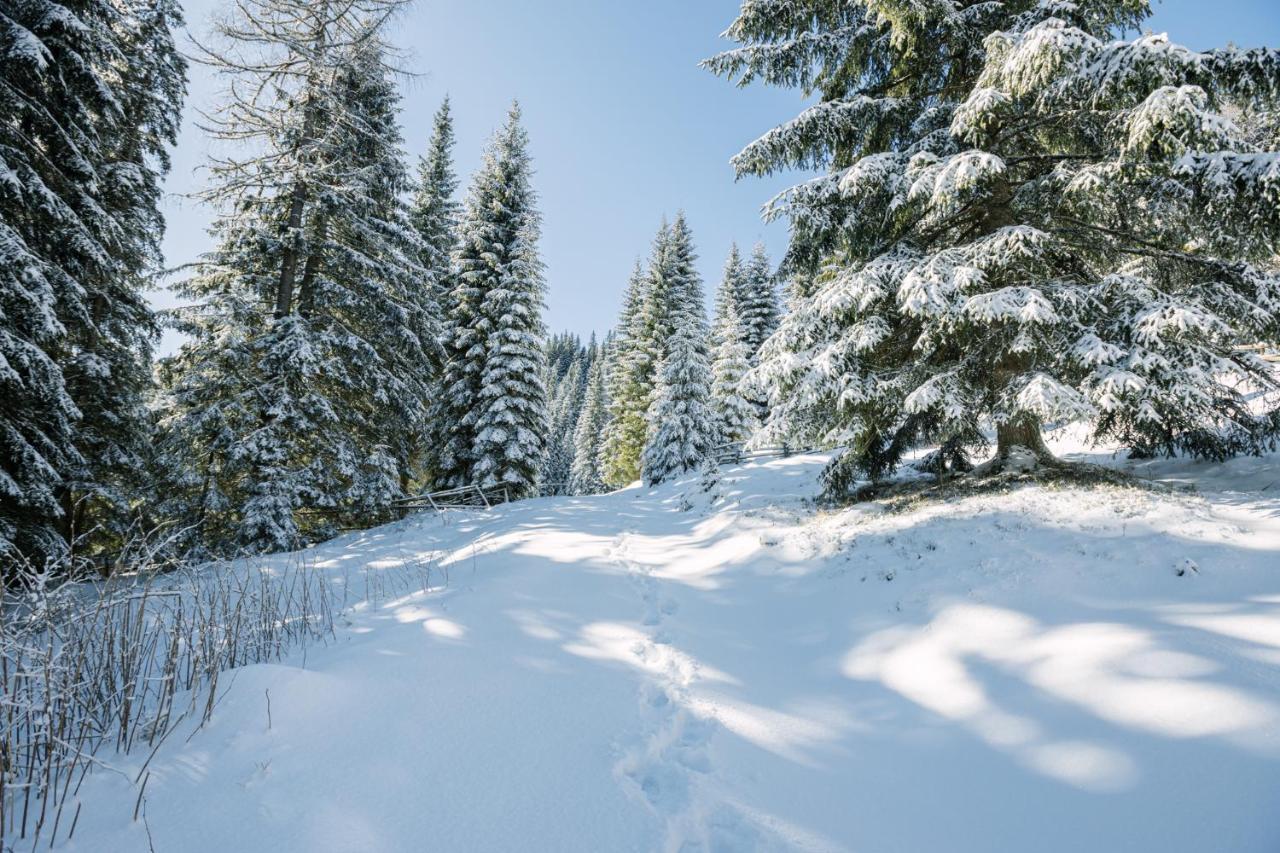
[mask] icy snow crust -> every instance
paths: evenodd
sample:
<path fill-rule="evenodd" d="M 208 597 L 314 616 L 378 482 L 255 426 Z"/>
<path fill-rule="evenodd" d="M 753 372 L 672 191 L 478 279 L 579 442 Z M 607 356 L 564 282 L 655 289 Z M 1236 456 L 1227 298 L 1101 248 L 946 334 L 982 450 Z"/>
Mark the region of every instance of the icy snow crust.
<path fill-rule="evenodd" d="M 115 759 L 124 776 L 101 770 L 86 780 L 73 850 L 134 851 L 167 851 L 644 851 L 657 850 L 1040 851 L 1266 851 L 1280 844 L 1280 456 L 1221 465 L 1093 459 L 1199 492 L 1035 487 L 890 512 L 878 504 L 820 513 L 809 503 L 824 457 L 805 456 L 727 469 L 711 494 L 694 481 L 597 497 L 534 500 L 448 521 L 422 517 L 335 541 L 311 552 L 321 569 L 394 573 L 405 560 L 438 560 L 436 589 L 353 611 L 337 642 L 282 664 L 241 669 L 205 730 L 175 732 L 153 761 L 141 820 L 131 821 L 137 790 L 130 782 L 145 755 Z"/>

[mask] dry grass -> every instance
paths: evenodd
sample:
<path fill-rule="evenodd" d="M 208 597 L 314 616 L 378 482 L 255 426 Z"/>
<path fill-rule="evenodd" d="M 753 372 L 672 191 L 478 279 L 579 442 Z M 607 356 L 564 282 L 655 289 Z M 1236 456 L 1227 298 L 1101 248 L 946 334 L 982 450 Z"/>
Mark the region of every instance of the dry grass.
<path fill-rule="evenodd" d="M 207 722 L 218 703 L 220 674 L 237 667 L 278 660 L 291 651 L 334 636 L 335 620 L 359 593 L 348 577 L 335 577 L 310 565 L 304 553 L 283 557 L 159 569 L 161 548 L 137 548 L 132 571 L 95 583 L 54 583 L 44 575 L 22 590 L 0 588 L 0 851 L 35 850 L 73 837 L 82 807 L 77 795 L 88 771 L 122 772 L 112 766 L 112 756 L 145 750 L 148 758 L 130 780 L 139 787 L 134 820 L 144 805 L 148 763 L 165 740 L 185 721 Z M 364 570 L 363 600 L 376 600 L 413 584 L 429 587 L 430 565 L 405 563 L 410 572 L 387 573 Z"/>

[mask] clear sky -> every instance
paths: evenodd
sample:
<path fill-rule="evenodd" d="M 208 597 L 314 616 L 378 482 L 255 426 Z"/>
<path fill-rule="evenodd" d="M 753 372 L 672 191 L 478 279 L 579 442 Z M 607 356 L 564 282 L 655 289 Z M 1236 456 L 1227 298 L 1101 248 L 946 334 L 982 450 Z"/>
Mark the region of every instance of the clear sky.
<path fill-rule="evenodd" d="M 736 182 L 727 160 L 748 142 L 797 113 L 802 106 L 798 92 L 754 86 L 742 90 L 698 68 L 698 62 L 729 45 L 718 37 L 736 15 L 738 0 L 418 0 L 392 28 L 392 40 L 406 52 L 407 66 L 419 75 L 405 81 L 402 120 L 408 151 L 415 162 L 429 135 L 431 118 L 446 92 L 451 95 L 457 135 L 456 164 L 464 184 L 478 164 L 482 147 L 514 97 L 523 103 L 544 219 L 542 253 L 547 266 L 549 328 L 586 334 L 606 331 L 614 322 L 621 293 L 635 257 L 645 254 L 663 215 L 684 209 L 694 233 L 709 296 L 732 240 L 746 247 L 762 239 L 776 259 L 786 244 L 785 224 L 763 225 L 759 206 L 794 181 L 785 176 Z M 1163 0 L 1149 27 L 1191 47 L 1280 45 L 1280 0 Z M 167 187 L 165 253 L 168 267 L 188 262 L 207 248 L 210 211 L 183 196 L 198 189 L 206 176 L 199 170 L 210 147 L 193 123 L 194 108 L 211 104 L 217 88 L 205 69 L 193 65 L 186 119 Z M 187 0 L 186 15 L 193 34 L 206 33 L 209 15 L 229 0 Z M 174 304 L 167 292 L 154 297 L 157 308 Z M 171 334 L 161 346 L 167 352 L 176 344 Z"/>

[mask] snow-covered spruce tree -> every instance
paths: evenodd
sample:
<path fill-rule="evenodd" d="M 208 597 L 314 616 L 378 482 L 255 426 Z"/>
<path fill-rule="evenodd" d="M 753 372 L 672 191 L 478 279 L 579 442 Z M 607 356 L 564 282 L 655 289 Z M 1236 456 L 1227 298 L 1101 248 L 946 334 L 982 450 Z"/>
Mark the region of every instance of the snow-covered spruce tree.
<path fill-rule="evenodd" d="M 762 243 L 757 243 L 743 269 L 741 283 L 738 289 L 738 308 L 744 328 L 744 340 L 753 366 L 764 342 L 777 328 L 781 315 L 776 285 L 771 262 Z"/>
<path fill-rule="evenodd" d="M 691 236 L 684 214 L 679 213 L 674 223 L 663 222 L 654 240 L 647 269 L 642 272 L 638 264 L 628 286 L 611 356 L 609 384 L 611 418 L 602 452 L 602 466 L 606 482 L 615 486 L 625 485 L 641 475 L 643 449 L 650 433 L 649 414 L 654 402 L 662 361 L 667 353 L 677 321 L 690 311 L 691 299 L 695 299 L 705 352 L 706 325 L 701 300 L 701 281 L 697 276 Z"/>
<path fill-rule="evenodd" d="M 640 456 L 643 450 L 646 430 L 645 416 L 651 401 L 652 377 L 649 371 L 651 364 L 642 349 L 641 310 L 647 300 L 650 278 L 637 261 L 625 291 L 623 303 L 613 342 L 607 353 L 607 373 L 609 416 L 597 463 L 605 483 L 617 487 L 627 485 L 640 477 Z M 654 258 L 658 256 L 670 230 L 665 222 L 654 244 Z"/>
<path fill-rule="evenodd" d="M 110 248 L 114 274 L 107 280 L 84 280 L 88 286 L 65 324 L 72 333 L 64 370 L 69 391 L 80 412 L 76 444 L 86 464 L 81 477 L 70 482 L 64 499 L 78 554 L 96 559 L 101 570 L 108 570 L 111 555 L 117 553 L 154 496 L 151 473 L 153 426 L 145 401 L 152 388 L 152 349 L 157 327 L 143 292 L 153 285 L 161 263 L 160 243 L 165 224 L 159 210 L 162 180 L 170 165 L 168 147 L 175 144 L 185 90 L 186 63 L 175 46 L 174 34 L 183 24 L 180 8 L 169 0 L 135 0 L 115 5 L 118 13 L 114 28 L 123 58 L 111 72 L 119 119 L 106 134 L 108 160 L 97 173 L 101 213 L 119 232 Z"/>
<path fill-rule="evenodd" d="M 744 396 L 743 379 L 751 365 L 747 340 L 748 332 L 740 314 L 736 298 L 725 299 L 716 322 L 717 331 L 711 370 L 711 399 L 715 417 L 718 441 L 724 443 L 741 443 L 746 441 L 758 426 L 756 404 Z"/>
<path fill-rule="evenodd" d="M 584 401 L 574 429 L 573 442 L 574 454 L 570 472 L 570 493 L 580 495 L 598 494 L 606 490 L 606 486 L 600 464 L 601 453 L 608 417 L 607 368 L 607 348 L 597 347 L 587 374 Z"/>
<path fill-rule="evenodd" d="M 240 18 L 221 25 L 225 51 L 206 50 L 204 59 L 233 78 L 228 100 L 210 127 L 223 140 L 253 140 L 258 151 L 213 162 L 214 183 L 204 196 L 224 211 L 213 229 L 218 244 L 179 289 L 194 305 L 179 312 L 179 327 L 192 338 L 164 367 L 163 423 L 168 457 L 189 459 L 194 469 L 173 488 L 172 514 L 197 523 L 204 544 L 214 550 L 279 550 L 327 533 L 334 519 L 362 520 L 369 509 L 399 495 L 428 392 L 422 381 L 434 328 L 416 296 L 422 283 L 421 248 L 403 200 L 409 187 L 397 126 L 398 98 L 377 29 L 395 7 L 385 3 L 299 5 L 285 0 L 263 0 L 237 8 Z M 262 31 L 273 33 L 269 44 L 257 44 Z"/>
<path fill-rule="evenodd" d="M 594 339 L 589 347 L 584 347 L 574 334 L 555 335 L 548 347 L 545 385 L 549 408 L 546 444 L 539 477 L 543 494 L 564 494 L 569 492 L 569 484 L 575 451 L 574 433 L 586 393 L 586 382 L 594 349 Z"/>
<path fill-rule="evenodd" d="M 642 457 L 644 482 L 652 486 L 697 469 L 706 462 L 718 439 L 715 413 L 710 404 L 710 370 L 707 362 L 705 325 L 692 313 L 680 317 L 668 341 L 668 351 L 661 364 L 654 402 L 648 414 L 649 433 Z"/>
<path fill-rule="evenodd" d="M 299 286 L 299 310 L 334 356 L 346 360 L 345 371 L 326 370 L 327 395 L 345 408 L 338 418 L 357 439 L 357 454 L 350 469 L 343 472 L 345 490 L 336 500 L 337 509 L 350 509 L 352 523 L 365 520 L 369 511 L 401 496 L 417 472 L 426 428 L 426 410 L 440 362 L 440 320 L 435 299 L 424 290 L 423 250 L 406 201 L 411 183 L 403 157 L 403 139 L 398 122 L 400 98 L 384 45 L 373 38 L 354 52 L 337 80 L 338 101 L 352 121 L 351 132 L 336 139 L 326 159 L 354 172 L 341 186 L 317 196 L 312 249 Z"/>
<path fill-rule="evenodd" d="M 560 384 L 575 362 L 584 355 L 582 342 L 578 336 L 569 332 L 562 332 L 550 336 L 546 342 L 545 355 L 546 382 L 549 390 L 548 398 L 555 396 L 550 390 Z"/>
<path fill-rule="evenodd" d="M 491 141 L 467 199 L 455 256 L 456 282 L 451 301 L 453 338 L 444 389 L 451 419 L 444 424 L 452 466 L 442 469 L 455 484 L 469 482 L 488 487 L 503 487 L 513 500 L 533 490 L 546 439 L 546 404 L 543 378 L 545 333 L 541 317 L 544 296 L 543 267 L 537 251 L 540 220 L 531 183 L 532 168 L 518 104 L 513 104 L 506 123 Z"/>
<path fill-rule="evenodd" d="M 818 92 L 821 102 L 751 145 L 734 160 L 740 174 L 763 174 L 787 166 L 827 167 L 829 174 L 795 188 L 772 207 L 791 218 L 793 238 L 784 264 L 804 286 L 778 333 L 765 345 L 757 375 L 770 389 L 770 429 L 777 437 L 851 445 L 829 470 L 828 488 L 840 493 L 854 477 L 883 475 L 914 444 L 937 442 L 954 462 L 981 440 L 983 423 L 995 424 L 998 465 L 1019 445 L 1046 461 L 1041 425 L 1089 418 L 1096 438 L 1114 437 L 1145 453 L 1179 450 L 1214 456 L 1260 447 L 1275 419 L 1255 419 L 1244 404 L 1241 383 L 1274 384 L 1261 362 L 1234 345 L 1276 336 L 1277 279 L 1260 265 L 1274 251 L 1280 166 L 1274 153 L 1255 151 L 1217 110 L 1225 101 L 1261 106 L 1276 99 L 1280 61 L 1271 50 L 1192 52 L 1154 36 L 1116 42 L 1117 32 L 1135 28 L 1148 12 L 1145 2 L 916 3 L 914 15 L 895 14 L 884 0 L 834 4 L 814 2 L 747 3 L 729 33 L 744 46 L 707 62 L 715 72 Z"/>
<path fill-rule="evenodd" d="M 455 142 L 450 100 L 446 97 L 434 117 L 432 134 L 426 155 L 419 158 L 417 183 L 410 216 L 423 244 L 419 262 L 426 274 L 425 281 L 440 315 L 450 288 L 451 254 L 456 242 L 456 231 L 461 209 L 455 197 L 459 182 L 453 168 L 452 153 Z"/>
<path fill-rule="evenodd" d="M 663 334 L 661 347 L 654 347 L 659 356 L 650 406 L 646 414 L 646 442 L 642 457 L 642 474 L 646 484 L 657 484 L 704 464 L 719 440 L 710 394 L 710 369 L 708 361 L 708 335 L 701 280 L 695 268 L 696 257 L 688 224 L 681 212 L 672 225 L 642 311 L 642 332 L 656 338 Z"/>
<path fill-rule="evenodd" d="M 426 154 L 419 157 L 417 178 L 410 216 L 422 244 L 419 260 L 425 274 L 417 294 L 425 315 L 433 322 L 437 331 L 429 346 L 437 353 L 438 363 L 424 366 L 432 381 L 426 425 L 440 423 L 439 364 L 443 364 L 446 342 L 454 336 L 449 327 L 448 299 L 453 286 L 451 255 L 457 240 L 457 226 L 461 208 L 455 197 L 459 181 L 454 170 L 452 156 L 455 141 L 450 99 L 446 97 L 434 116 L 433 127 Z M 429 485 L 438 478 L 435 469 L 439 456 L 434 430 L 428 427 L 415 441 L 414 461 L 411 467 L 414 486 Z"/>
<path fill-rule="evenodd" d="M 754 432 L 765 409 L 763 401 L 754 398 L 743 376 L 752 365 L 760 343 L 776 327 L 777 307 L 773 297 L 770 266 L 761 246 L 757 246 L 750 261 L 745 266 L 735 243 L 731 249 L 717 293 L 712 331 L 712 396 L 723 443 L 742 443 Z"/>
<path fill-rule="evenodd" d="M 717 289 L 714 305 L 714 315 L 711 333 L 711 342 L 713 349 L 718 346 L 721 340 L 721 326 L 731 309 L 739 314 L 741 320 L 740 306 L 745 293 L 745 271 L 739 249 L 736 242 L 731 244 L 730 252 L 724 266 L 720 283 Z"/>
<path fill-rule="evenodd" d="M 146 423 L 140 400 L 146 386 L 153 323 L 141 292 L 156 263 L 162 222 L 157 209 L 159 179 L 168 165 L 164 148 L 172 142 L 185 84 L 185 66 L 173 49 L 172 28 L 181 23 L 176 7 L 158 1 L 62 3 L 28 0 L 7 4 L 0 16 L 0 215 L 0 375 L 0 499 L 0 553 L 21 552 L 34 566 L 64 560 L 72 542 L 93 528 L 92 548 L 108 547 L 137 486 L 118 465 L 140 466 Z"/>
<path fill-rule="evenodd" d="M 781 315 L 772 265 L 762 243 L 757 243 L 745 265 L 739 292 L 738 304 L 743 326 L 743 339 L 747 350 L 749 365 L 755 368 L 763 344 L 777 328 Z M 768 417 L 769 410 L 767 389 L 762 389 L 744 378 L 738 385 L 739 393 L 751 403 L 751 414 L 756 427 Z"/>

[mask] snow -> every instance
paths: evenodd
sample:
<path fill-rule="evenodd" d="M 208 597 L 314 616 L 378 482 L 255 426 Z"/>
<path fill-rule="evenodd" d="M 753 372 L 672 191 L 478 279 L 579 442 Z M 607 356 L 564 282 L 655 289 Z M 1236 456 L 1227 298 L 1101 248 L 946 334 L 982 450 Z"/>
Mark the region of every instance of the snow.
<path fill-rule="evenodd" d="M 354 609 L 336 641 L 276 665 L 240 669 L 205 730 L 176 732 L 152 760 L 142 819 L 131 821 L 138 790 L 130 782 L 147 756 L 107 757 L 123 774 L 100 770 L 83 783 L 81 819 L 69 851 L 143 851 L 166 851 L 666 850 L 997 851 L 1275 851 L 1280 843 L 1280 568 L 1280 455 L 1226 462 L 1133 461 L 1080 447 L 1075 430 L 1051 443 L 1060 454 L 1124 468 L 1167 489 L 1041 486 L 895 508 L 877 503 L 820 511 L 810 501 L 826 456 L 806 455 L 725 469 L 708 493 L 697 479 L 594 497 L 538 499 L 445 520 L 428 515 L 332 541 L 306 553 L 322 571 L 393 573 L 405 562 L 435 560 L 438 582 L 432 590 Z"/>

